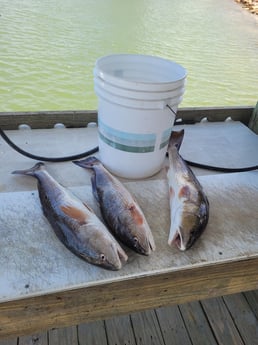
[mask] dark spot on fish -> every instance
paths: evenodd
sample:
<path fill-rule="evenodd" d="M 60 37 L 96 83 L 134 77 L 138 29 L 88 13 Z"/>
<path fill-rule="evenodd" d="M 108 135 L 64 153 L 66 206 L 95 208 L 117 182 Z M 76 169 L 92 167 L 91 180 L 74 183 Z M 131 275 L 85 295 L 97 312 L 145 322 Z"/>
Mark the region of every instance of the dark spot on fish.
<path fill-rule="evenodd" d="M 190 194 L 190 190 L 189 186 L 183 186 L 180 190 L 178 195 L 180 199 L 181 198 L 189 198 Z"/>
<path fill-rule="evenodd" d="M 27 290 L 29 288 L 29 284 L 26 284 L 25 287 Z"/>
<path fill-rule="evenodd" d="M 223 255 L 223 252 L 219 252 L 219 255 Z"/>

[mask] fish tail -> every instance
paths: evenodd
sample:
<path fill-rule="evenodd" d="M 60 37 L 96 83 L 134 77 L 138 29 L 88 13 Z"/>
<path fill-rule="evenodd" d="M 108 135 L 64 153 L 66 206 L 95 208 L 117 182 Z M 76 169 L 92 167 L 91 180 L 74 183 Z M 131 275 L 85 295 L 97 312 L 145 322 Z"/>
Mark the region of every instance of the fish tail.
<path fill-rule="evenodd" d="M 172 131 L 171 134 L 169 141 L 169 147 L 175 146 L 179 151 L 180 148 L 183 140 L 184 134 L 184 129 L 180 130 L 182 131 Z"/>
<path fill-rule="evenodd" d="M 31 168 L 23 170 L 16 170 L 11 173 L 14 174 L 19 174 L 23 175 L 36 176 L 36 172 L 40 170 L 43 170 L 45 165 L 43 164 L 45 163 L 39 162 L 37 163 Z"/>
<path fill-rule="evenodd" d="M 73 163 L 83 168 L 90 169 L 91 169 L 96 165 L 100 164 L 100 161 L 94 156 L 90 156 L 85 159 L 77 161 L 73 161 Z"/>

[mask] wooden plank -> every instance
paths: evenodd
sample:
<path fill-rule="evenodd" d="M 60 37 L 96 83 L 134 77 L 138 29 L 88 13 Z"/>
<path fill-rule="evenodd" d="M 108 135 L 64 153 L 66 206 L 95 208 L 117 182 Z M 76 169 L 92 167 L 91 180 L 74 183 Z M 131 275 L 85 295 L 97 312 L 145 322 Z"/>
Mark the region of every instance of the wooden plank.
<path fill-rule="evenodd" d="M 246 345 L 251 345 L 258 344 L 258 321 L 245 298 L 242 294 L 233 294 L 235 295 L 225 296 L 223 298 L 226 304 L 230 311 L 232 317 L 240 333 L 243 340 Z"/>
<path fill-rule="evenodd" d="M 199 302 L 195 301 L 190 303 L 180 305 L 179 307 L 182 314 L 183 319 L 190 336 L 193 345 L 198 345 L 202 344 L 209 345 L 216 345 L 217 343 L 205 315 Z"/>
<path fill-rule="evenodd" d="M 16 338 L 12 338 L 14 339 L 9 339 L 1 340 L 0 338 L 0 345 L 17 345 L 18 343 L 18 339 Z"/>
<path fill-rule="evenodd" d="M 133 330 L 130 317 L 129 315 L 124 315 L 126 316 L 117 317 L 109 319 L 105 321 L 108 344 L 117 345 L 123 344 L 124 345 L 134 345 L 136 344 Z"/>
<path fill-rule="evenodd" d="M 18 344 L 21 345 L 48 345 L 48 333 L 46 332 L 42 333 L 36 334 L 33 335 L 20 337 L 19 340 Z"/>
<path fill-rule="evenodd" d="M 248 302 L 250 307 L 252 310 L 257 319 L 258 319 L 258 290 L 253 290 L 255 291 L 251 291 L 244 293 L 244 295 Z"/>
<path fill-rule="evenodd" d="M 0 127 L 3 129 L 17 129 L 20 124 L 27 124 L 31 126 L 31 128 L 52 128 L 57 123 L 62 123 L 67 127 L 85 127 L 90 122 L 97 122 L 97 111 L 89 111 L 83 110 L 81 111 L 50 111 L 28 112 L 0 112 Z M 200 122 L 203 118 L 207 118 L 210 121 L 223 121 L 230 116 L 233 120 L 240 121 L 248 126 L 254 107 L 252 106 L 244 106 L 240 107 L 236 107 L 191 107 L 178 109 L 177 118 L 189 123 L 196 122 Z"/>
<path fill-rule="evenodd" d="M 173 345 L 193 345 L 190 339 L 184 323 L 180 312 L 178 306 L 170 306 L 168 307 L 163 307 L 156 309 L 156 312 L 163 337 L 164 341 L 166 345 L 171 345 L 171 339 L 173 339 Z"/>
<path fill-rule="evenodd" d="M 201 303 L 214 333 L 218 344 L 222 345 L 226 344 L 229 345 L 233 345 L 237 344 L 240 345 L 244 344 L 235 325 L 227 308 L 222 298 L 214 298 L 210 299 L 201 301 Z"/>
<path fill-rule="evenodd" d="M 105 326 L 104 321 L 97 321 L 93 322 L 85 323 L 78 325 L 78 340 L 80 345 L 108 345 L 107 340 Z"/>
<path fill-rule="evenodd" d="M 121 315 L 134 311 L 139 311 L 171 304 L 176 304 L 255 289 L 257 285 L 258 275 L 257 269 L 258 265 L 258 258 L 234 262 L 230 262 L 188 269 L 174 272 L 158 274 L 148 277 L 140 277 L 136 279 L 130 279 L 125 282 L 121 281 L 93 286 L 84 288 L 58 292 L 47 295 L 28 298 L 6 302 L 0 304 L 0 337 L 30 334 L 55 327 L 59 327 Z"/>
<path fill-rule="evenodd" d="M 52 329 L 48 332 L 49 336 L 49 345 L 78 345 L 77 327 L 76 326 L 72 326 L 72 327 L 61 328 L 57 329 Z"/>
<path fill-rule="evenodd" d="M 137 344 L 144 345 L 164 345 L 164 341 L 162 335 L 156 315 L 154 310 L 150 310 L 152 311 L 147 311 L 140 313 L 133 313 L 131 316 L 132 323 L 134 331 L 136 342 Z"/>

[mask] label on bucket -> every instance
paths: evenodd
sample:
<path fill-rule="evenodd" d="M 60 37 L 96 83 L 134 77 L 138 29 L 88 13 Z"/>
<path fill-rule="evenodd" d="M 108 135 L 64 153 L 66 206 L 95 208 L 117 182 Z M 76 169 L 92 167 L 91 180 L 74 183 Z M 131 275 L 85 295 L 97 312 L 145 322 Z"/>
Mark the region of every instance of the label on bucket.
<path fill-rule="evenodd" d="M 153 152 L 155 147 L 156 137 L 155 133 L 144 134 L 140 134 L 122 131 L 113 128 L 105 124 L 99 119 L 98 123 L 99 125 L 99 135 L 100 139 L 110 146 L 123 151 L 136 153 L 140 153 Z"/>
<path fill-rule="evenodd" d="M 169 139 L 171 134 L 172 128 L 173 127 L 166 129 L 162 134 L 161 143 L 159 148 L 160 150 L 166 146 L 168 145 Z"/>

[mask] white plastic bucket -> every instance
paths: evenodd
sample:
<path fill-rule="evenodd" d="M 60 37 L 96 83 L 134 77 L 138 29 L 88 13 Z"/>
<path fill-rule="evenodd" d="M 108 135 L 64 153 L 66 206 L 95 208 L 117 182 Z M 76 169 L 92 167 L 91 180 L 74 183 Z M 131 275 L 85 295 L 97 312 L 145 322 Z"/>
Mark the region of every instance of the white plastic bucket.
<path fill-rule="evenodd" d="M 169 137 L 176 117 L 167 106 L 168 105 L 176 112 L 179 104 L 182 100 L 185 88 L 186 72 L 184 68 L 174 62 L 157 57 L 141 55 L 119 54 L 106 56 L 97 60 L 94 70 L 94 88 L 98 98 L 99 153 L 102 163 L 113 173 L 122 177 L 135 179 L 148 177 L 158 172 L 163 165 Z"/>

